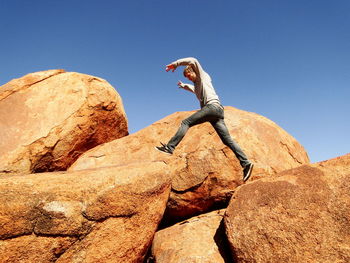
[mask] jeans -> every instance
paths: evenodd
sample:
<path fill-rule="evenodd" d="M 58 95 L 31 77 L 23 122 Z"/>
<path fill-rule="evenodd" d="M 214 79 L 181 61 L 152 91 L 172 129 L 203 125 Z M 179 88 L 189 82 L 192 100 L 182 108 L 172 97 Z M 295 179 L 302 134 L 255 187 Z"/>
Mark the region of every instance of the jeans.
<path fill-rule="evenodd" d="M 170 140 L 167 145 L 173 152 L 176 147 L 180 142 L 183 138 L 190 127 L 206 122 L 210 122 L 221 139 L 224 144 L 230 148 L 235 155 L 239 161 L 242 167 L 244 167 L 250 163 L 250 162 L 245 154 L 236 142 L 231 137 L 224 121 L 224 109 L 220 104 L 214 103 L 212 104 L 208 104 L 198 111 L 186 119 L 182 121 L 181 125 L 176 133 Z"/>

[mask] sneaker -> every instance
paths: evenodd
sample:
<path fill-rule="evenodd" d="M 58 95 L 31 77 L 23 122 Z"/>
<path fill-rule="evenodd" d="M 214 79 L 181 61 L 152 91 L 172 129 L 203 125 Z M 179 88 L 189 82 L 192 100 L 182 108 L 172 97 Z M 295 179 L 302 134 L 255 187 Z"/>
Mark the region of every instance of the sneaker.
<path fill-rule="evenodd" d="M 243 175 L 244 173 L 243 180 L 245 183 L 250 177 L 251 176 L 254 165 L 255 164 L 251 163 L 247 165 L 246 165 L 243 170 Z"/>
<path fill-rule="evenodd" d="M 167 154 L 171 154 L 173 153 L 171 149 L 165 144 L 161 143 L 162 146 L 156 146 L 155 149 L 159 151 L 163 152 Z"/>

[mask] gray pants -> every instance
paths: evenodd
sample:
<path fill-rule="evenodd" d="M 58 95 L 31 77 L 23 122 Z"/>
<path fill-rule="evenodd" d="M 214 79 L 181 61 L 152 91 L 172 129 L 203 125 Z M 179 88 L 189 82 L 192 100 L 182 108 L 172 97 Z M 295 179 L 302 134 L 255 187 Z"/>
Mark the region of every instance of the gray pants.
<path fill-rule="evenodd" d="M 245 154 L 239 146 L 231 137 L 224 121 L 224 109 L 220 104 L 214 103 L 212 104 L 208 104 L 198 111 L 186 119 L 182 121 L 180 128 L 178 130 L 168 143 L 167 146 L 173 151 L 183 138 L 190 127 L 206 122 L 210 122 L 214 128 L 224 144 L 230 148 L 233 152 L 240 162 L 241 166 L 244 167 L 250 163 L 250 162 Z"/>

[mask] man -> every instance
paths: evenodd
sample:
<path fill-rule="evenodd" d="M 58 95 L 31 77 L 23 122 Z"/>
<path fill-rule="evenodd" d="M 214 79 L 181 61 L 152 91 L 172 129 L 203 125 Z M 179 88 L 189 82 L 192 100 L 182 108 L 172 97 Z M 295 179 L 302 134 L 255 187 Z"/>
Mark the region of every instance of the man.
<path fill-rule="evenodd" d="M 214 128 L 224 144 L 230 148 L 238 159 L 243 169 L 243 180 L 247 181 L 252 173 L 253 165 L 239 146 L 231 137 L 224 121 L 224 109 L 220 102 L 219 98 L 214 89 L 209 74 L 204 71 L 197 59 L 189 57 L 187 58 L 180 59 L 166 66 L 166 72 L 170 71 L 174 72 L 178 66 L 186 66 L 183 73 L 186 78 L 194 83 L 194 85 L 182 83 L 181 81 L 177 82 L 179 87 L 194 93 L 197 97 L 200 103 L 201 109 L 186 119 L 182 121 L 181 125 L 176 133 L 166 145 L 161 142 L 162 146 L 157 146 L 156 149 L 167 154 L 172 154 L 176 147 L 183 138 L 190 127 L 206 122 L 210 122 Z"/>

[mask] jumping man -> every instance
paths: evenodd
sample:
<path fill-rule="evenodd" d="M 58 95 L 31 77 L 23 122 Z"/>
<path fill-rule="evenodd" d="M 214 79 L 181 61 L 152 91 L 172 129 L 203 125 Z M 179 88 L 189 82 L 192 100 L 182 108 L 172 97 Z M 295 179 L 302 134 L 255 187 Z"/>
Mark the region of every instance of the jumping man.
<path fill-rule="evenodd" d="M 230 148 L 238 159 L 243 169 L 243 180 L 247 181 L 251 175 L 253 167 L 253 163 L 250 162 L 245 154 L 236 142 L 231 137 L 224 121 L 224 109 L 220 102 L 219 98 L 214 89 L 209 74 L 204 71 L 197 59 L 189 57 L 187 58 L 180 59 L 166 66 L 166 72 L 170 71 L 174 72 L 178 66 L 185 66 L 183 73 L 188 80 L 192 81 L 194 85 L 182 83 L 180 80 L 177 85 L 182 88 L 195 94 L 199 101 L 201 109 L 182 121 L 181 125 L 176 133 L 166 145 L 161 142 L 162 146 L 157 146 L 156 149 L 167 154 L 172 154 L 176 147 L 183 138 L 190 127 L 206 122 L 210 122 L 221 139 L 224 144 Z"/>

